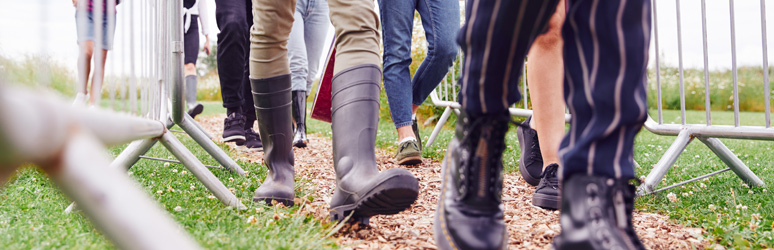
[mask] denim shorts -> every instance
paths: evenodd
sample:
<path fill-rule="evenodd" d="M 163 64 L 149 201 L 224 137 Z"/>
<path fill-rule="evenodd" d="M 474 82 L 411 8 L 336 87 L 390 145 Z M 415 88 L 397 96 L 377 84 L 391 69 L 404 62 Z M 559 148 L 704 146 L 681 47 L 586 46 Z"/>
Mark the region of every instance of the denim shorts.
<path fill-rule="evenodd" d="M 85 17 L 82 22 L 78 20 L 78 12 L 77 10 L 75 15 L 76 21 L 76 25 L 78 37 L 78 43 L 85 41 L 94 41 L 95 35 L 94 13 L 91 11 L 85 11 Z M 114 35 L 116 22 L 115 16 L 118 14 L 113 15 L 113 20 L 112 25 L 108 30 L 108 13 L 103 13 L 102 30 L 102 49 L 108 50 L 112 49 Z"/>

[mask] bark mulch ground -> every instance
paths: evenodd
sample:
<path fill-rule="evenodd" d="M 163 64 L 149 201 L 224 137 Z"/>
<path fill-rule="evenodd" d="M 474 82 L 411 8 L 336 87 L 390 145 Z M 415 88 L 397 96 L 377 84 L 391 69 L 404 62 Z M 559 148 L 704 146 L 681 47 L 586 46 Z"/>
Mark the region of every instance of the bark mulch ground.
<path fill-rule="evenodd" d="M 406 168 L 419 179 L 420 191 L 418 199 L 410 209 L 393 216 L 375 216 L 370 219 L 370 226 L 352 225 L 344 228 L 336 235 L 338 242 L 350 249 L 436 249 L 433 238 L 432 221 L 438 198 L 441 183 L 440 176 L 441 162 L 424 159 L 422 164 Z M 518 173 L 511 173 L 504 177 L 503 199 L 505 204 L 505 223 L 509 226 L 509 249 L 549 249 L 552 238 L 560 231 L 558 211 L 548 211 L 532 205 L 530 200 L 535 189 L 524 181 Z M 335 175 L 333 167 L 331 139 L 316 135 L 309 135 L 310 142 L 307 148 L 294 148 L 297 185 L 303 185 L 312 190 L 314 199 L 305 206 L 309 210 L 301 212 L 313 214 L 318 220 L 328 220 L 328 202 L 335 186 Z M 651 213 L 634 212 L 634 224 L 638 234 L 648 249 L 679 249 L 706 248 L 711 245 L 705 240 L 698 240 L 703 231 L 699 228 L 689 228 L 669 222 L 668 216 Z M 198 119 L 202 126 L 215 136 L 215 140 L 222 142 L 221 137 L 224 115 L 211 117 L 203 117 Z M 380 170 L 399 167 L 387 152 L 377 149 L 376 155 Z M 253 153 L 242 152 L 239 157 L 246 161 L 263 164 L 263 152 Z"/>

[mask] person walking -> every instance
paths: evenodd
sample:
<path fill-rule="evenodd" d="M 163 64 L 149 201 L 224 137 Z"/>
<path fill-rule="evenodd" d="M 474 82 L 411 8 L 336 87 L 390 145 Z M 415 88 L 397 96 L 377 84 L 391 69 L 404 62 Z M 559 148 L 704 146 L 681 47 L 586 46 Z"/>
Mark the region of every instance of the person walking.
<path fill-rule="evenodd" d="M 294 127 L 293 145 L 296 147 L 306 147 L 308 142 L 305 123 L 306 113 L 306 104 L 307 98 L 311 90 L 313 81 L 320 67 L 320 59 L 330 23 L 328 15 L 328 4 L 327 0 L 297 0 L 294 16 L 294 20 L 288 42 L 288 54 L 290 66 L 292 86 L 292 117 L 295 122 Z"/>
<path fill-rule="evenodd" d="M 197 92 L 197 79 L 196 64 L 199 52 L 199 32 L 201 29 L 201 33 L 206 38 L 202 49 L 208 56 L 210 53 L 209 27 L 209 19 L 206 1 L 194 0 L 183 0 L 184 40 L 184 70 L 186 87 L 186 100 L 189 115 L 193 118 L 202 113 L 203 109 L 203 105 L 196 102 Z"/>
<path fill-rule="evenodd" d="M 343 220 L 347 218 L 367 224 L 371 216 L 382 214 L 396 214 L 410 207 L 418 197 L 418 180 L 407 169 L 395 168 L 378 171 L 375 154 L 375 142 L 378 126 L 381 71 L 378 65 L 380 61 L 378 34 L 379 20 L 374 10 L 373 2 L 365 0 L 329 0 L 330 17 L 337 37 L 335 44 L 336 51 L 332 82 L 331 102 L 333 165 L 336 175 L 336 187 L 330 202 L 331 220 Z M 254 24 L 251 30 L 250 77 L 261 136 L 265 144 L 264 160 L 269 170 L 265 181 L 255 190 L 254 201 L 275 201 L 292 205 L 294 197 L 294 172 L 291 133 L 291 79 L 286 46 L 292 25 L 296 1 L 254 0 Z"/>
<path fill-rule="evenodd" d="M 224 121 L 223 137 L 225 142 L 235 142 L 238 147 L 247 149 L 249 151 L 258 151 L 263 149 L 261 138 L 253 129 L 256 120 L 253 101 L 250 92 L 248 62 L 250 45 L 249 36 L 250 28 L 253 24 L 252 5 L 251 0 L 215 0 L 216 8 L 216 21 L 220 32 L 218 36 L 218 46 L 216 58 L 223 104 L 227 111 L 227 116 Z"/>
<path fill-rule="evenodd" d="M 384 70 L 384 86 L 388 101 L 392 118 L 398 134 L 398 148 L 396 158 L 397 163 L 401 165 L 415 165 L 421 163 L 421 138 L 419 134 L 416 113 L 419 107 L 447 74 L 456 57 L 458 48 L 454 41 L 454 36 L 459 29 L 460 5 L 459 0 L 379 0 L 380 12 L 380 18 L 382 22 L 382 36 L 384 48 L 383 64 Z M 419 13 L 425 33 L 427 43 L 427 54 L 411 79 L 409 67 L 412 62 L 411 52 L 414 17 L 415 11 Z"/>
<path fill-rule="evenodd" d="M 548 22 L 546 32 L 537 36 L 527 55 L 527 82 L 532 103 L 533 114 L 523 122 L 529 127 L 517 127 L 516 131 L 520 147 L 519 171 L 522 177 L 532 186 L 537 186 L 532 199 L 533 205 L 543 208 L 553 210 L 559 209 L 559 189 L 558 171 L 560 162 L 558 151 L 561 140 L 565 132 L 565 106 L 563 98 L 562 85 L 564 77 L 564 65 L 562 52 L 563 44 L 561 29 L 567 11 L 565 0 L 560 0 L 553 15 Z"/>
<path fill-rule="evenodd" d="M 78 82 L 79 86 L 74 103 L 78 104 L 82 104 L 88 101 L 88 105 L 98 105 L 96 102 L 97 98 L 101 93 L 101 87 L 104 80 L 105 66 L 107 59 L 108 51 L 112 49 L 115 31 L 117 10 L 113 9 L 111 14 L 107 11 L 109 7 L 107 0 L 104 0 L 100 10 L 95 10 L 95 5 L 93 0 L 72 0 L 73 5 L 76 9 L 75 16 L 76 21 L 77 39 L 79 48 L 78 69 Z M 92 59 L 96 65 L 95 65 L 93 74 L 91 74 L 92 67 Z M 97 57 L 94 57 L 95 47 L 98 50 Z M 118 1 L 113 1 L 114 6 L 118 4 Z M 89 86 L 89 77 L 91 75 L 91 83 Z M 96 11 L 100 12 L 98 16 Z M 101 20 L 95 20 L 99 18 L 99 15 Z"/>
<path fill-rule="evenodd" d="M 634 139 L 647 117 L 645 81 L 650 37 L 650 0 L 571 0 L 562 34 L 564 42 L 564 89 L 566 102 L 572 115 L 570 131 L 561 142 L 559 153 L 561 163 L 558 172 L 561 187 L 560 234 L 553 238 L 553 249 L 645 249 L 631 225 L 635 193 L 630 181 L 634 180 L 633 151 Z M 476 0 L 467 2 L 465 22 L 457 38 L 465 55 L 461 80 L 462 89 L 460 96 L 462 107 L 456 130 L 442 165 L 442 185 L 434 220 L 434 238 L 440 249 L 506 249 L 508 234 L 503 218 L 502 192 L 503 178 L 502 153 L 506 146 L 504 138 L 511 122 L 508 107 L 520 99 L 517 83 L 525 55 L 537 36 L 546 31 L 546 26 L 555 10 L 558 0 Z"/>

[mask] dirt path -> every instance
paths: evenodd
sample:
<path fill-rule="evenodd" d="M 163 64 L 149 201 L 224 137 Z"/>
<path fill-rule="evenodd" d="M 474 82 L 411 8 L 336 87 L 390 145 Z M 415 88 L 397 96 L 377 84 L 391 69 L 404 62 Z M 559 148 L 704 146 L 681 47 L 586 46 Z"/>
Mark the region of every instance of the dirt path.
<path fill-rule="evenodd" d="M 420 181 L 420 194 L 416 203 L 408 210 L 396 215 L 371 217 L 370 227 L 353 226 L 342 230 L 338 236 L 338 242 L 353 249 L 435 249 L 432 233 L 432 218 L 437 203 L 441 183 L 440 176 L 441 163 L 424 159 L 422 164 L 408 168 Z M 548 211 L 531 205 L 531 199 L 534 188 L 525 182 L 519 174 L 513 173 L 505 176 L 503 195 L 506 209 L 505 221 L 508 226 L 510 249 L 548 249 L 553 236 L 559 233 L 558 211 Z M 294 149 L 297 183 L 314 191 L 315 198 L 309 205 L 309 211 L 318 219 L 327 220 L 328 212 L 328 202 L 335 186 L 335 175 L 333 167 L 331 143 L 329 139 L 310 134 L 310 145 L 303 149 Z M 688 228 L 671 223 L 665 215 L 635 212 L 634 224 L 638 234 L 649 249 L 678 249 L 705 248 L 710 244 L 696 239 L 703 232 L 697 228 Z M 220 142 L 224 116 L 215 116 L 196 119 Z M 399 167 L 386 152 L 377 149 L 377 159 L 380 170 Z M 255 162 L 262 163 L 263 153 L 243 154 L 239 157 Z"/>

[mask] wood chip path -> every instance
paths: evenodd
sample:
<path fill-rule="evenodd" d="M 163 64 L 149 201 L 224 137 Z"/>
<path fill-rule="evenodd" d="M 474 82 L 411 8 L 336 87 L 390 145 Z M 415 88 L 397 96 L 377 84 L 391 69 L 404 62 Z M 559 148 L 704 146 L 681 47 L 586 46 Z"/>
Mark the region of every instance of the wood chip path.
<path fill-rule="evenodd" d="M 433 215 L 438 199 L 441 182 L 440 177 L 441 162 L 424 159 L 421 165 L 406 168 L 419 179 L 420 193 L 418 199 L 410 209 L 393 216 L 376 216 L 371 218 L 369 226 L 353 226 L 344 228 L 336 235 L 338 243 L 349 249 L 436 249 L 432 234 L 432 225 Z M 535 189 L 524 181 L 517 172 L 505 175 L 504 182 L 503 198 L 505 205 L 505 222 L 508 226 L 509 238 L 509 249 L 549 249 L 552 238 L 560 232 L 558 211 L 548 211 L 532 205 L 530 200 Z M 333 168 L 331 140 L 326 137 L 311 134 L 308 148 L 294 149 L 297 184 L 301 184 L 313 191 L 315 199 L 306 207 L 318 220 L 328 220 L 328 204 L 335 186 L 335 174 Z M 634 224 L 639 236 L 649 249 L 702 249 L 711 245 L 705 240 L 698 240 L 703 232 L 700 228 L 689 228 L 669 222 L 668 216 L 651 213 L 635 212 Z M 216 137 L 215 140 L 222 143 L 222 132 L 224 115 L 197 118 L 203 127 Z M 377 159 L 380 170 L 399 167 L 395 162 L 392 156 L 383 150 L 377 149 Z M 248 171 L 259 164 L 263 164 L 263 152 L 253 153 L 242 152 L 239 157 L 246 161 L 257 163 L 253 166 L 245 167 Z"/>

